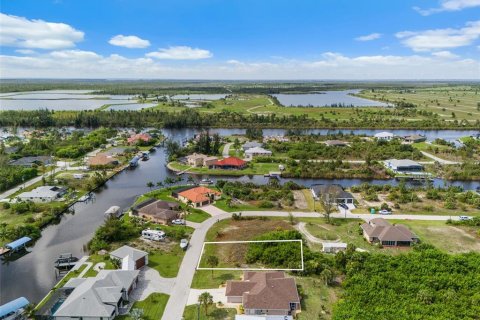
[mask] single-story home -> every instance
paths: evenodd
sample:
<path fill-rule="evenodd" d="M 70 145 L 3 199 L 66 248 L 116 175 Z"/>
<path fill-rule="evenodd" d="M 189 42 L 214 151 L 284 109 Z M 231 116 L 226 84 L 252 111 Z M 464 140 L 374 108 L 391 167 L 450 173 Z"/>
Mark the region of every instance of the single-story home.
<path fill-rule="evenodd" d="M 384 162 L 386 168 L 394 171 L 395 172 L 416 172 L 423 171 L 424 167 L 420 164 L 419 163 L 412 160 L 406 159 L 399 159 L 401 160 L 393 159 L 389 159 Z"/>
<path fill-rule="evenodd" d="M 394 138 L 394 134 L 389 132 L 379 132 L 374 135 L 375 138 L 379 140 L 389 141 L 393 139 Z"/>
<path fill-rule="evenodd" d="M 218 159 L 218 157 L 213 156 L 209 156 L 202 154 L 194 153 L 190 155 L 186 156 L 187 164 L 194 167 L 204 167 L 202 166 L 208 167 L 214 164 Z"/>
<path fill-rule="evenodd" d="M 190 204 L 194 207 L 198 207 L 212 203 L 220 198 L 221 193 L 215 190 L 202 186 L 196 186 L 198 187 L 185 188 L 172 193 L 172 196 L 176 198 L 185 203 Z"/>
<path fill-rule="evenodd" d="M 246 143 L 242 145 L 242 149 L 245 151 L 252 148 L 258 148 L 263 146 L 263 144 L 256 141 L 249 141 L 251 142 L 246 142 Z"/>
<path fill-rule="evenodd" d="M 426 141 L 426 137 L 422 135 L 414 134 L 413 135 L 409 135 L 404 137 L 404 141 L 408 143 L 417 143 Z"/>
<path fill-rule="evenodd" d="M 91 157 L 87 160 L 87 164 L 91 167 L 100 167 L 113 166 L 117 166 L 119 163 L 118 159 L 105 153 L 98 153 L 98 154 L 92 157 Z"/>
<path fill-rule="evenodd" d="M 138 134 L 134 134 L 130 136 L 127 140 L 127 143 L 131 145 L 134 144 L 135 144 L 140 141 L 146 142 L 150 142 L 152 138 L 148 133 L 140 133 Z"/>
<path fill-rule="evenodd" d="M 214 162 L 210 167 L 209 165 L 210 168 L 219 169 L 237 169 L 237 170 L 245 168 L 247 164 L 247 162 L 243 160 L 236 157 L 228 157 L 221 160 L 218 160 Z"/>
<path fill-rule="evenodd" d="M 252 147 L 254 148 L 250 148 L 245 151 L 245 158 L 250 160 L 257 156 L 260 156 L 267 157 L 272 155 L 272 152 L 261 147 Z"/>
<path fill-rule="evenodd" d="M 128 148 L 120 147 L 115 147 L 105 151 L 104 153 L 108 156 L 114 156 L 123 155 L 127 149 Z"/>
<path fill-rule="evenodd" d="M 175 202 L 166 201 L 154 199 L 148 199 L 138 204 L 132 208 L 132 214 L 141 218 L 152 221 L 156 223 L 165 224 L 169 224 L 173 220 L 178 218 L 180 214 L 179 209 L 180 205 Z"/>
<path fill-rule="evenodd" d="M 336 253 L 340 251 L 345 251 L 347 248 L 347 243 L 337 242 L 324 242 L 322 243 L 323 249 L 321 250 L 325 253 Z"/>
<path fill-rule="evenodd" d="M 43 165 L 47 166 L 53 164 L 53 158 L 50 156 L 30 156 L 26 157 L 23 157 L 18 159 L 11 162 L 9 163 L 12 165 L 27 167 L 31 167 L 34 165 Z"/>
<path fill-rule="evenodd" d="M 128 305 L 131 292 L 136 288 L 138 282 L 139 270 L 100 270 L 96 277 L 80 278 L 72 278 L 62 288 L 67 296 L 62 303 L 60 299 L 57 303 L 61 303 L 58 308 L 51 317 L 56 320 L 78 319 L 101 320 L 112 320 L 119 314 L 121 309 Z"/>
<path fill-rule="evenodd" d="M 16 197 L 23 201 L 30 201 L 38 203 L 45 202 L 50 202 L 55 200 L 63 196 L 67 192 L 66 188 L 62 187 L 52 186 L 41 186 L 29 191 L 23 192 Z"/>
<path fill-rule="evenodd" d="M 384 246 L 409 246 L 415 243 L 419 240 L 417 236 L 413 233 L 405 226 L 400 224 L 392 225 L 386 220 L 382 218 L 374 218 L 365 223 L 361 225 L 363 232 L 364 237 L 371 243 L 379 242 Z"/>
<path fill-rule="evenodd" d="M 144 251 L 136 249 L 126 245 L 125 245 L 111 252 L 110 253 L 110 258 L 118 260 L 121 262 L 122 270 L 137 270 L 148 264 L 148 253 Z"/>
<path fill-rule="evenodd" d="M 226 288 L 227 303 L 237 303 L 242 304 L 245 315 L 285 315 L 283 316 L 295 315 L 300 309 L 300 299 L 294 277 L 286 277 L 284 271 L 257 272 L 249 271 L 245 271 L 243 275 L 243 280 L 228 280 Z"/>
<path fill-rule="evenodd" d="M 315 200 L 320 200 L 321 198 L 328 197 L 332 195 L 335 196 L 335 203 L 338 204 L 342 203 L 347 204 L 354 204 L 354 198 L 352 194 L 348 192 L 344 191 L 341 185 L 335 184 L 326 185 L 322 184 L 316 184 L 312 185 L 310 189 Z"/>
<path fill-rule="evenodd" d="M 349 146 L 349 143 L 344 141 L 338 140 L 328 140 L 324 141 L 324 144 L 328 146 L 338 147 L 342 147 Z"/>

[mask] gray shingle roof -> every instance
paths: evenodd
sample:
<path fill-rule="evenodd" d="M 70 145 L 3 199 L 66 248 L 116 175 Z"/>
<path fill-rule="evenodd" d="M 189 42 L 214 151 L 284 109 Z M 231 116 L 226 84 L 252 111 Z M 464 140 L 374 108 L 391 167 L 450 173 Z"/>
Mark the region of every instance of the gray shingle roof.
<path fill-rule="evenodd" d="M 110 255 L 119 259 L 122 259 L 126 257 L 126 256 L 130 256 L 134 261 L 136 261 L 148 255 L 148 253 L 144 251 L 136 249 L 126 245 L 123 246 L 111 252 L 110 251 Z"/>
<path fill-rule="evenodd" d="M 337 199 L 339 198 L 344 199 L 353 199 L 353 195 L 348 192 L 344 191 L 342 187 L 340 185 L 336 184 L 327 185 L 321 184 L 311 185 L 311 190 L 314 192 L 317 197 L 321 197 L 322 195 L 327 193 L 330 194 L 335 194 Z"/>

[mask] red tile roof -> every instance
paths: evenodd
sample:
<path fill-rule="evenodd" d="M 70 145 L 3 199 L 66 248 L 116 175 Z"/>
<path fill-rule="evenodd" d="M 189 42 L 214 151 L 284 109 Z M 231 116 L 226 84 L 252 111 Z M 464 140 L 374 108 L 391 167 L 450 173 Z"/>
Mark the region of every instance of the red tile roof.
<path fill-rule="evenodd" d="M 245 161 L 236 157 L 228 157 L 221 160 L 217 160 L 214 164 L 216 166 L 223 166 L 240 167 L 244 166 L 246 163 Z"/>
<path fill-rule="evenodd" d="M 209 199 L 209 195 L 212 194 L 220 195 L 220 192 L 202 186 L 198 186 L 200 187 L 197 187 L 180 192 L 178 195 L 183 197 L 193 202 L 194 203 L 199 203 L 210 200 Z"/>
<path fill-rule="evenodd" d="M 141 133 L 139 134 L 135 134 L 128 138 L 128 143 L 130 143 L 135 142 L 139 140 L 143 140 L 143 141 L 147 142 L 151 140 L 151 136 L 149 134 L 145 133 Z"/>

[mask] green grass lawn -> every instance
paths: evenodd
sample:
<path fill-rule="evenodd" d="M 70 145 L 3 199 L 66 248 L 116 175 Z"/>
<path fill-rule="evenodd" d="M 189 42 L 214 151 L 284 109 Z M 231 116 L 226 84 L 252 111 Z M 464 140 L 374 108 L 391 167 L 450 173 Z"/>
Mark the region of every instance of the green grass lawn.
<path fill-rule="evenodd" d="M 210 214 L 209 214 L 204 211 L 199 209 L 191 208 L 190 211 L 190 213 L 186 215 L 185 219 L 188 221 L 199 223 L 200 223 L 206 220 L 211 217 Z"/>
<path fill-rule="evenodd" d="M 198 320 L 196 319 L 205 320 L 233 320 L 236 313 L 236 309 L 228 308 L 218 308 L 215 306 L 209 306 L 207 315 L 205 315 L 205 310 L 202 305 L 200 309 L 200 313 L 198 313 L 198 305 L 190 305 L 186 307 L 183 316 L 183 320 Z"/>
<path fill-rule="evenodd" d="M 132 309 L 137 308 L 142 309 L 144 313 L 142 319 L 147 320 L 156 320 L 160 319 L 163 315 L 165 308 L 170 296 L 165 294 L 159 293 L 153 293 L 146 298 L 146 299 L 142 301 L 138 301 L 133 304 Z M 133 319 L 128 315 L 126 316 L 119 316 L 115 319 L 129 320 Z"/>
<path fill-rule="evenodd" d="M 298 314 L 297 319 L 299 320 L 322 319 L 331 319 L 333 306 L 337 299 L 337 296 L 340 289 L 338 288 L 327 287 L 321 279 L 314 277 L 301 277 L 297 276 L 295 279 L 297 286 L 301 295 L 301 307 L 302 311 Z"/>
<path fill-rule="evenodd" d="M 107 270 L 111 270 L 116 269 L 111 260 L 110 260 L 108 255 L 103 255 L 93 254 L 89 256 L 88 262 L 92 262 L 93 264 L 91 268 L 86 272 L 85 277 L 94 277 L 96 276 L 98 272 L 94 270 L 94 266 L 98 263 L 102 262 L 106 264 L 105 265 L 104 269 Z"/>
<path fill-rule="evenodd" d="M 161 251 L 150 252 L 148 259 L 150 260 L 148 265 L 158 271 L 161 276 L 167 278 L 171 278 L 176 277 L 184 255 L 186 253 L 177 245 L 175 245 L 171 252 L 167 252 Z"/>
<path fill-rule="evenodd" d="M 189 173 L 214 175 L 231 176 L 256 175 L 260 175 L 267 174 L 272 171 L 278 171 L 278 167 L 279 163 L 261 163 L 253 162 L 249 164 L 249 167 L 241 170 L 231 170 L 215 169 L 211 169 L 203 167 L 197 168 L 193 168 L 188 165 L 185 165 L 178 162 L 170 162 L 169 165 L 172 168 L 181 171 L 189 169 L 188 170 Z"/>
<path fill-rule="evenodd" d="M 240 280 L 240 276 L 242 275 L 242 271 L 236 271 L 214 270 L 212 275 L 212 270 L 197 270 L 194 275 L 193 282 L 192 280 L 191 288 L 198 289 L 206 289 L 217 288 L 221 285 L 226 283 L 227 280 L 231 280 L 235 279 Z"/>
<path fill-rule="evenodd" d="M 225 199 L 219 199 L 221 200 L 217 200 L 214 204 L 214 206 L 227 212 L 251 211 L 272 210 L 270 209 L 263 209 L 256 206 L 251 205 L 247 204 L 236 204 L 233 206 L 228 206 L 227 204 L 227 200 Z"/>

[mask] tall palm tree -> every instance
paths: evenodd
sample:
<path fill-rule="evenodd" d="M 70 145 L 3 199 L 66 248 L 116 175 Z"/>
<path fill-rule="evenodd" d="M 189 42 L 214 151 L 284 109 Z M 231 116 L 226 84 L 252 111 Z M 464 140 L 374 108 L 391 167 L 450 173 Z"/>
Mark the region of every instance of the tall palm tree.
<path fill-rule="evenodd" d="M 205 314 L 207 317 L 208 312 L 208 308 L 213 304 L 213 299 L 212 295 L 208 292 L 203 292 L 198 298 L 198 303 L 199 301 L 200 305 L 203 305 L 205 309 Z"/>

